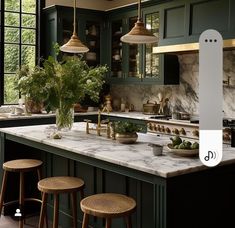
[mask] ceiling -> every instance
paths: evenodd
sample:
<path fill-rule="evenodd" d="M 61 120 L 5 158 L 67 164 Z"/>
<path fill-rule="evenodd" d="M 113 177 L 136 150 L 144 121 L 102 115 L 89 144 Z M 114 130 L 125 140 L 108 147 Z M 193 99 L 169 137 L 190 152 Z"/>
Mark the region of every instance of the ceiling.
<path fill-rule="evenodd" d="M 137 0 L 77 0 L 77 7 L 90 9 L 103 10 L 108 10 L 130 4 L 137 3 Z M 73 0 L 46 0 L 46 6 L 54 5 L 73 6 Z"/>

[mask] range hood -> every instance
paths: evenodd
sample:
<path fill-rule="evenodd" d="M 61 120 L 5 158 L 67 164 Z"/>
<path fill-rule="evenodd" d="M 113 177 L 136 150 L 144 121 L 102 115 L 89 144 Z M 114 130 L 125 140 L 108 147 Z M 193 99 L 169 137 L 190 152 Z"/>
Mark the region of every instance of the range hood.
<path fill-rule="evenodd" d="M 153 53 L 159 53 L 157 54 L 164 53 L 175 53 L 180 54 L 194 52 L 198 52 L 199 50 L 199 43 L 187 43 L 189 44 L 185 44 L 169 45 L 163 46 L 153 47 Z M 223 48 L 226 50 L 231 49 L 235 49 L 235 39 L 229 39 L 223 41 Z"/>

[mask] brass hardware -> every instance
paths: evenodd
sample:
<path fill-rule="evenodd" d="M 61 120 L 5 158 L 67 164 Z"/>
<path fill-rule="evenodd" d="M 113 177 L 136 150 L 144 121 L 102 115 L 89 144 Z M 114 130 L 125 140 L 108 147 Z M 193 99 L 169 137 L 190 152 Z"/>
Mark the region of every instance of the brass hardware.
<path fill-rule="evenodd" d="M 184 128 L 182 128 L 181 127 L 180 132 L 182 135 L 186 135 L 186 132 Z"/>
<path fill-rule="evenodd" d="M 86 134 L 89 134 L 91 130 L 92 131 L 96 131 L 98 136 L 101 136 L 101 132 L 104 131 L 106 132 L 107 138 L 110 138 L 111 136 L 111 128 L 110 124 L 111 125 L 108 119 L 104 120 L 101 121 L 101 112 L 99 109 L 98 114 L 98 120 L 97 124 L 95 128 L 89 127 L 89 123 L 90 123 L 93 121 L 86 119 L 83 120 L 86 122 Z M 101 126 L 105 124 L 106 124 L 106 126 Z"/>
<path fill-rule="evenodd" d="M 89 123 L 91 123 L 91 120 L 85 119 L 84 120 L 86 123 L 86 134 L 89 134 Z"/>
<path fill-rule="evenodd" d="M 153 53 L 182 53 L 182 54 L 186 52 L 194 52 L 199 50 L 199 43 L 190 43 L 186 44 L 182 44 L 170 45 L 163 46 L 153 47 Z M 234 49 L 235 47 L 235 39 L 228 39 L 223 41 L 223 48 L 226 49 Z"/>

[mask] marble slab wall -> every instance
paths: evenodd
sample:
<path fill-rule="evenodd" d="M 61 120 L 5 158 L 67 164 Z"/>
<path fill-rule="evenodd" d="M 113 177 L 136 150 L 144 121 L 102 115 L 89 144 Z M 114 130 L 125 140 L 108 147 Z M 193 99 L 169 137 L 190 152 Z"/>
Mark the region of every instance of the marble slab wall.
<path fill-rule="evenodd" d="M 180 84 L 178 85 L 165 86 L 153 85 L 111 85 L 111 94 L 113 98 L 113 105 L 118 109 L 120 104 L 121 99 L 123 99 L 130 104 L 133 104 L 136 111 L 142 111 L 143 105 L 147 100 L 154 101 L 159 101 L 159 93 L 161 93 L 163 98 L 169 98 L 169 103 L 171 110 L 182 111 L 187 112 L 194 115 L 198 115 L 199 109 L 199 98 L 198 94 L 199 88 L 198 82 L 199 78 L 199 54 L 186 54 L 182 55 L 179 55 L 180 69 Z M 224 98 L 223 101 L 223 107 L 224 115 L 226 116 L 235 118 L 235 51 L 224 51 L 223 81 L 227 81 L 229 76 L 230 82 L 230 86 L 223 85 L 223 89 Z"/>

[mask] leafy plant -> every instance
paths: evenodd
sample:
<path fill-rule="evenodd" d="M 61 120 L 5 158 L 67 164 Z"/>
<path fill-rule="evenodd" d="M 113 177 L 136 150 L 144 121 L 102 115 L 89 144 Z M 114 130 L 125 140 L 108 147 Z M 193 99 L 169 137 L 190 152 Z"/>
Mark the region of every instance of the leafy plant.
<path fill-rule="evenodd" d="M 115 126 L 115 132 L 118 133 L 122 133 L 120 134 L 127 133 L 134 133 L 142 130 L 142 128 L 138 125 L 134 123 L 127 121 L 117 121 L 119 122 L 115 122 L 114 128 Z"/>
<path fill-rule="evenodd" d="M 27 66 L 22 66 L 20 70 L 18 70 L 17 74 L 19 78 L 18 87 L 21 94 L 26 96 L 37 102 L 44 102 L 47 111 L 54 110 L 60 108 L 66 113 L 74 104 L 83 100 L 86 94 L 93 100 L 98 102 L 99 98 L 99 93 L 104 82 L 103 77 L 107 70 L 107 66 L 90 67 L 77 56 L 68 56 L 63 58 L 61 62 L 50 56 L 49 55 L 48 59 L 43 61 L 43 67 L 36 66 L 35 68 L 31 69 Z"/>
<path fill-rule="evenodd" d="M 107 70 L 107 66 L 99 66 L 94 68 L 89 66 L 77 56 L 67 56 L 60 62 L 51 57 L 43 62 L 43 67 L 45 71 L 47 79 L 45 87 L 47 91 L 47 97 L 45 103 L 48 109 L 54 109 L 61 108 L 61 104 L 63 104 L 65 109 L 72 106 L 74 104 L 83 100 L 86 94 L 93 100 L 98 102 L 99 98 L 99 93 L 101 89 L 104 82 L 103 77 Z"/>
<path fill-rule="evenodd" d="M 22 66 L 16 73 L 18 80 L 19 78 L 17 87 L 21 93 L 21 95 L 25 95 L 26 99 L 34 101 L 37 104 L 41 104 L 46 98 L 46 94 L 47 90 L 45 86 L 47 81 L 46 73 L 45 70 L 38 66 L 35 67 L 31 69 L 27 66 Z"/>

